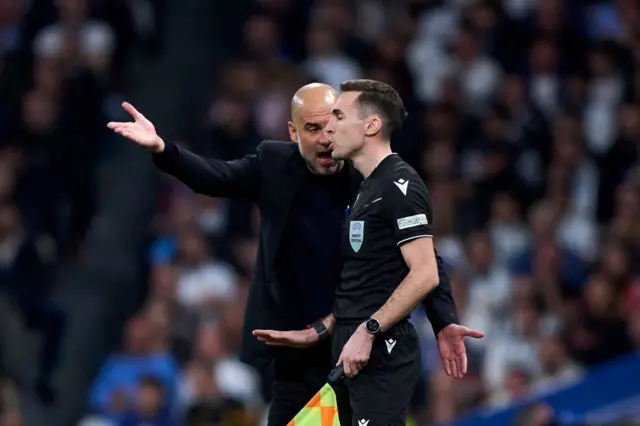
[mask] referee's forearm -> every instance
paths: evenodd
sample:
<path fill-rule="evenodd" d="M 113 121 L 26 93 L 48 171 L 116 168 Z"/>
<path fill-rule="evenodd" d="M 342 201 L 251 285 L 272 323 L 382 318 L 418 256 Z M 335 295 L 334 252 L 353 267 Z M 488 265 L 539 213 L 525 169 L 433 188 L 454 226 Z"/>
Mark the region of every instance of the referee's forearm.
<path fill-rule="evenodd" d="M 375 313 L 371 317 L 379 321 L 383 330 L 387 330 L 398 322 L 407 317 L 413 310 L 426 296 L 431 291 L 438 285 L 439 281 L 437 270 L 435 272 L 428 270 L 432 268 L 413 268 L 392 294 L 384 305 Z"/>

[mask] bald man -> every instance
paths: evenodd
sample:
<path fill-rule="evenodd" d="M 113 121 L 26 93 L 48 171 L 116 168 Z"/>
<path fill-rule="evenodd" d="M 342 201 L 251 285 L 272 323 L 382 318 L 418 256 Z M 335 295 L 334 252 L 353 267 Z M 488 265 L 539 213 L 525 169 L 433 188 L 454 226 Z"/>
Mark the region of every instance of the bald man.
<path fill-rule="evenodd" d="M 346 210 L 356 195 L 363 178 L 351 165 L 332 159 L 325 127 L 332 115 L 332 108 L 338 97 L 337 91 L 330 86 L 314 83 L 301 88 L 292 99 L 292 121 L 287 124 L 292 142 L 263 141 L 254 153 L 233 161 L 204 159 L 158 136 L 152 123 L 128 103 L 122 105 L 135 122 L 107 124 L 110 129 L 152 151 L 154 164 L 161 170 L 176 177 L 198 193 L 216 197 L 241 198 L 253 201 L 260 207 L 261 221 L 259 252 L 245 312 L 241 356 L 242 361 L 261 370 L 273 361 L 275 373 L 269 419 L 269 426 L 285 426 L 325 382 L 332 367 L 328 330 L 333 326 L 332 307 L 335 289 L 340 280 L 341 262 L 340 236 Z M 461 378 L 466 368 L 466 355 L 462 338 L 470 333 L 467 328 L 459 326 L 448 279 L 440 267 L 440 284 L 423 302 L 437 338 L 446 373 Z"/>

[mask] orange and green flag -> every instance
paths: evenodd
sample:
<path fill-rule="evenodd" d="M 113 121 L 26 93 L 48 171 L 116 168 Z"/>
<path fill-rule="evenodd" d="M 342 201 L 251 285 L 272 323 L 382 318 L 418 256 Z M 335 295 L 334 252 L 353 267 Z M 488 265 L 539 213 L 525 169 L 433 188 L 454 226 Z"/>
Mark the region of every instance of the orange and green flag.
<path fill-rule="evenodd" d="M 287 426 L 340 426 L 336 396 L 334 391 L 330 384 L 326 383 L 294 418 L 289 422 Z"/>
<path fill-rule="evenodd" d="M 344 371 L 341 364 L 331 372 L 328 378 L 328 383 L 324 385 L 295 417 L 289 422 L 287 426 L 340 426 L 338 411 L 337 398 L 331 384 L 335 384 L 344 379 Z M 408 426 L 416 426 L 417 424 L 413 418 L 409 417 L 406 424 Z"/>
<path fill-rule="evenodd" d="M 289 422 L 287 426 L 340 426 L 338 411 L 337 398 L 331 385 L 338 383 L 343 380 L 345 376 L 343 366 L 341 365 L 334 368 L 330 373 L 327 380 L 328 381 L 293 419 Z"/>

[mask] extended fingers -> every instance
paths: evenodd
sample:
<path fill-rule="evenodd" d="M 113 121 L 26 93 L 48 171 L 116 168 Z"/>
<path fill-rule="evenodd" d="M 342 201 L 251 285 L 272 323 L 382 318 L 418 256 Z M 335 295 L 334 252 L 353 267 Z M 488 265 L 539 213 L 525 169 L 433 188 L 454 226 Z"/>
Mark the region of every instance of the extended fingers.
<path fill-rule="evenodd" d="M 482 338 L 484 337 L 484 333 L 480 331 L 475 330 L 466 328 L 464 332 L 464 337 L 478 338 Z"/>
<path fill-rule="evenodd" d="M 265 343 L 266 345 L 273 346 L 287 346 L 287 344 L 283 342 L 266 338 L 258 338 L 259 341 Z"/>
<path fill-rule="evenodd" d="M 124 102 L 122 105 L 123 109 L 129 113 L 136 121 L 140 120 L 144 120 L 145 118 L 134 106 L 127 102 Z"/>
<path fill-rule="evenodd" d="M 467 358 L 465 353 L 461 356 L 443 360 L 443 364 L 445 371 L 447 375 L 456 379 L 463 379 L 467 372 Z"/>
<path fill-rule="evenodd" d="M 447 360 L 447 362 L 449 366 L 451 372 L 451 376 L 454 378 L 458 378 L 458 368 L 456 363 L 455 360 Z"/>
<path fill-rule="evenodd" d="M 281 340 L 283 337 L 281 332 L 274 330 L 254 330 L 253 335 L 257 337 L 260 340 L 268 340 L 270 341 Z"/>
<path fill-rule="evenodd" d="M 286 332 L 274 330 L 255 330 L 251 333 L 257 337 L 259 341 L 271 346 L 295 346 L 295 344 L 292 345 L 292 342 L 288 341 Z"/>
<path fill-rule="evenodd" d="M 451 377 L 455 379 L 463 379 L 467 372 L 467 360 L 466 355 L 464 356 L 447 359 L 443 359 L 443 366 L 446 374 Z"/>
<path fill-rule="evenodd" d="M 117 133 L 124 136 L 132 133 L 134 129 L 135 123 L 115 122 L 111 122 L 107 124 L 107 127 Z"/>
<path fill-rule="evenodd" d="M 112 130 L 116 130 L 116 129 L 124 127 L 127 123 L 121 122 L 109 122 L 107 125 L 108 128 Z"/>
<path fill-rule="evenodd" d="M 453 370 L 451 366 L 451 362 L 452 361 L 444 359 L 446 360 L 443 360 L 443 366 L 448 377 L 449 376 L 453 376 Z"/>
<path fill-rule="evenodd" d="M 468 373 L 467 372 L 467 358 L 466 353 L 462 355 L 458 361 L 459 365 L 459 370 L 461 374 L 461 378 Z"/>
<path fill-rule="evenodd" d="M 257 337 L 268 337 L 275 338 L 278 334 L 279 332 L 275 330 L 271 330 L 255 329 L 257 330 L 253 330 L 252 334 Z"/>

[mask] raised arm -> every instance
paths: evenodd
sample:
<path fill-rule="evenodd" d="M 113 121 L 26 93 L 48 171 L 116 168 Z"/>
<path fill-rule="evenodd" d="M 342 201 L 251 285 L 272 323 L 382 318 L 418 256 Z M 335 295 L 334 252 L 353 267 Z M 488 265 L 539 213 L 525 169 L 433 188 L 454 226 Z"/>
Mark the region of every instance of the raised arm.
<path fill-rule="evenodd" d="M 133 118 L 134 122 L 108 122 L 108 127 L 117 133 L 148 149 L 153 155 L 153 162 L 161 170 L 177 178 L 198 193 L 215 197 L 255 199 L 259 182 L 258 159 L 257 154 L 248 155 L 241 159 L 226 161 L 211 159 L 206 159 L 161 138 L 157 133 L 153 124 L 130 104 L 123 102 L 123 107 Z"/>
<path fill-rule="evenodd" d="M 153 155 L 153 162 L 161 170 L 177 178 L 194 191 L 198 193 L 215 197 L 236 198 L 255 199 L 259 183 L 258 162 L 257 154 L 251 154 L 239 159 L 228 161 L 212 159 L 206 159 L 176 145 L 164 139 L 164 150 L 160 153 Z"/>

